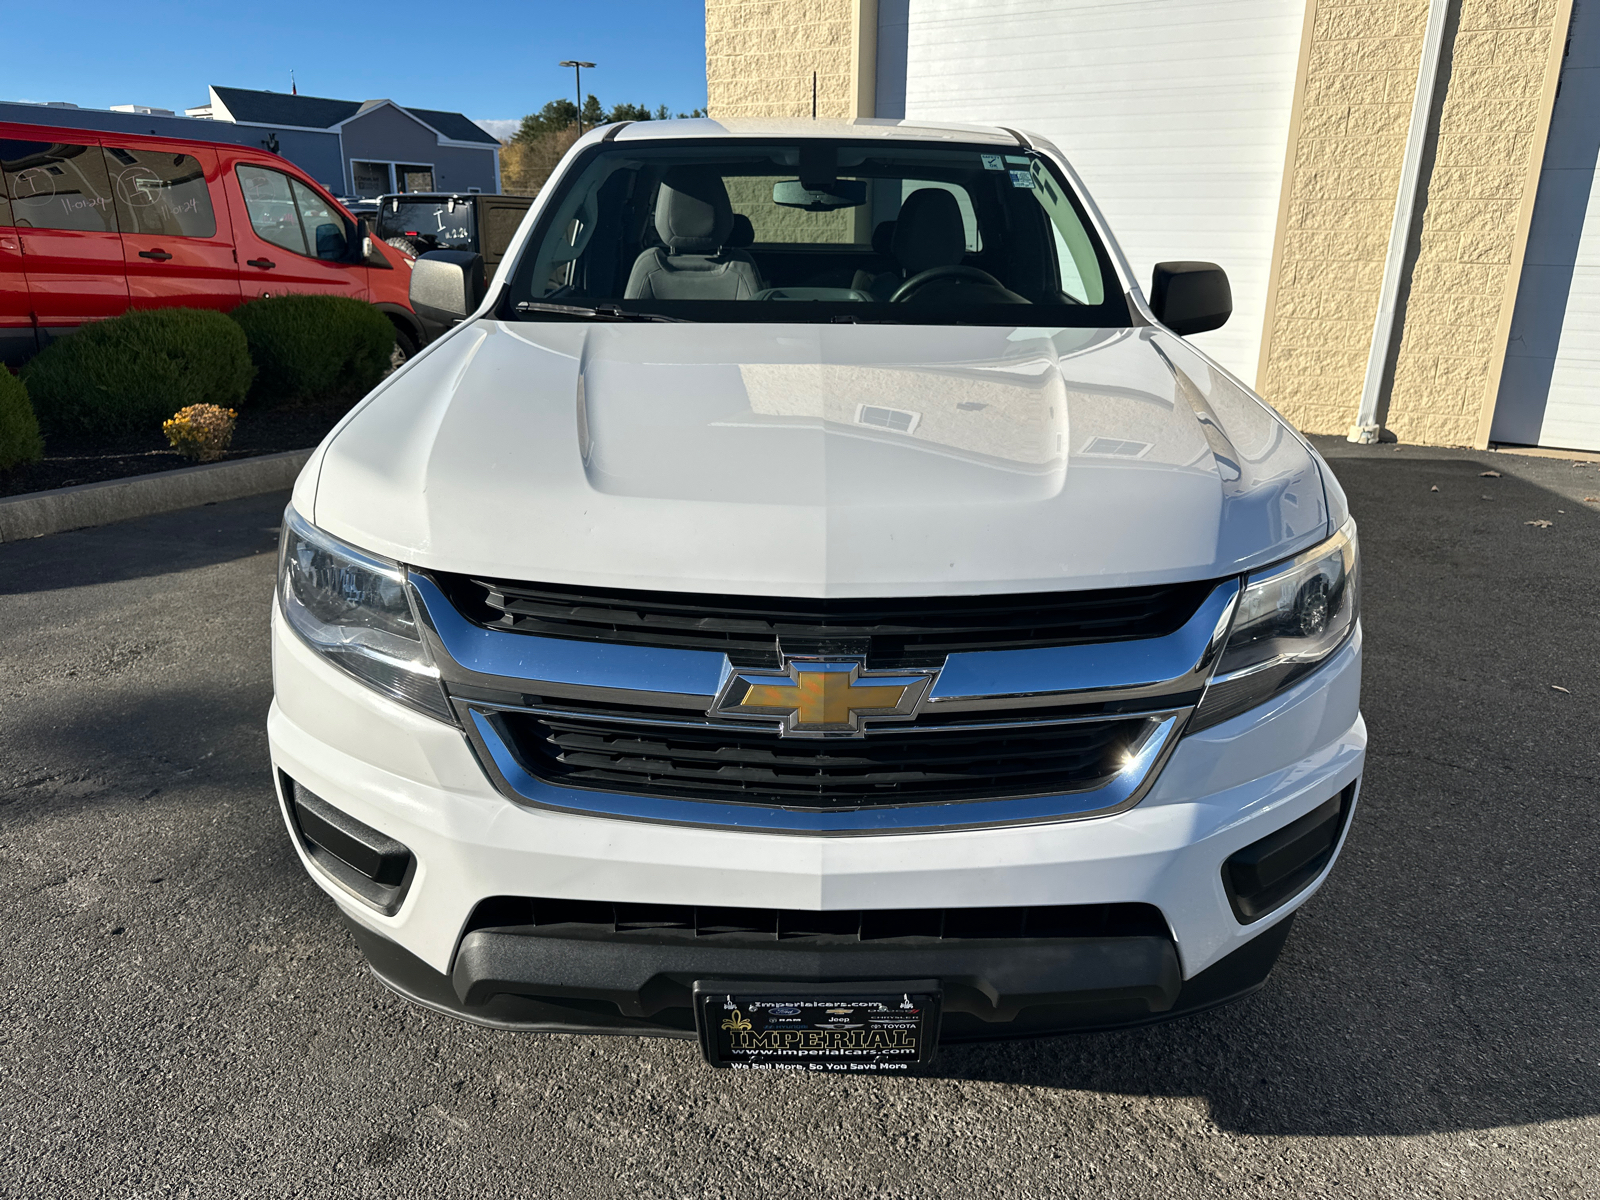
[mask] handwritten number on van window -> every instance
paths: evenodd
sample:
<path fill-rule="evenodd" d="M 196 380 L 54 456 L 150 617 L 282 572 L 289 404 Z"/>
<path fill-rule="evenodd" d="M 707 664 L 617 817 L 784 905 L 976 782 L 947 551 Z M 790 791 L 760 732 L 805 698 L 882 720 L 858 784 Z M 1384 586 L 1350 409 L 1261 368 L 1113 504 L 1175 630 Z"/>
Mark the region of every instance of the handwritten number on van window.
<path fill-rule="evenodd" d="M 112 188 L 106 164 L 97 146 L 0 139 L 0 164 L 14 202 L 15 218 L 20 227 L 44 230 L 55 229 L 88 232 L 117 232 L 118 224 L 112 204 Z"/>
<path fill-rule="evenodd" d="M 112 165 L 118 219 L 124 233 L 169 237 L 213 237 L 216 231 L 215 217 L 202 163 L 193 155 L 175 155 L 137 149 L 106 147 L 108 165 Z"/>

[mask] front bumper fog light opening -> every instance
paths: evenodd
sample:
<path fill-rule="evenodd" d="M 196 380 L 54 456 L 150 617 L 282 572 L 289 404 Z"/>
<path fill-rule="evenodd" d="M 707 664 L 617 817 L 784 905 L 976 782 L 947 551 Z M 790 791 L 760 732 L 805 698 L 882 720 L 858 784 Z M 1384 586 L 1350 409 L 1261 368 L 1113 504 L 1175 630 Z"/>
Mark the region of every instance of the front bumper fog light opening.
<path fill-rule="evenodd" d="M 407 847 L 339 809 L 285 774 L 280 774 L 283 796 L 297 838 L 307 855 L 325 873 L 347 891 L 385 915 L 393 915 L 403 902 L 415 872 L 415 858 Z"/>
<path fill-rule="evenodd" d="M 1222 881 L 1234 914 L 1240 924 L 1250 924 L 1275 911 L 1314 882 L 1332 860 L 1353 805 L 1357 784 L 1352 783 L 1336 796 L 1272 834 L 1241 849 L 1226 860 L 1222 868 Z"/>

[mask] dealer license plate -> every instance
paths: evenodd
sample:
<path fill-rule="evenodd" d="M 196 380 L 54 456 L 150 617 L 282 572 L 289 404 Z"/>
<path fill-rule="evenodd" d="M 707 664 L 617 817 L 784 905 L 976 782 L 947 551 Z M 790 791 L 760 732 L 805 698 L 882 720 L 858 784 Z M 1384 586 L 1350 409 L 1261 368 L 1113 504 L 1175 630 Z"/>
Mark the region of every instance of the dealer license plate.
<path fill-rule="evenodd" d="M 721 1068 L 854 1073 L 904 1070 L 932 1057 L 938 1039 L 940 996 L 937 980 L 817 985 L 704 980 L 695 984 L 696 1021 L 706 1059 Z"/>

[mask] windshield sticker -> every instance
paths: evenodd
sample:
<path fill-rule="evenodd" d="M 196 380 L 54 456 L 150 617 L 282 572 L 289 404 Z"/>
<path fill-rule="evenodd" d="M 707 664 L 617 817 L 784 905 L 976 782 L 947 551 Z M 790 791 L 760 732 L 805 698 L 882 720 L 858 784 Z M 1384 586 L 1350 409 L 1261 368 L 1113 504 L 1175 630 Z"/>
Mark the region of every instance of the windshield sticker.
<path fill-rule="evenodd" d="M 1034 189 L 1036 185 L 1032 175 L 1027 170 L 1012 170 L 1010 174 L 1012 186 L 1016 188 Z"/>
<path fill-rule="evenodd" d="M 984 170 L 1001 171 L 1006 169 L 1000 155 L 980 155 L 980 157 Z"/>
<path fill-rule="evenodd" d="M 1031 161 L 1027 156 L 1007 156 L 1005 160 L 1008 165 L 1026 167 L 1030 165 Z"/>

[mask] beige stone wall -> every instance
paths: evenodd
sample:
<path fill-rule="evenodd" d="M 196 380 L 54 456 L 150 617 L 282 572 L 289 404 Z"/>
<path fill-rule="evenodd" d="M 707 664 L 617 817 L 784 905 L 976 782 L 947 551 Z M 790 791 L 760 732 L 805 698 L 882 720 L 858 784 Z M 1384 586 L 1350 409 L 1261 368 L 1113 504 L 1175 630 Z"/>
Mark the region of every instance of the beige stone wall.
<path fill-rule="evenodd" d="M 1265 331 L 1259 391 L 1303 431 L 1321 433 L 1345 433 L 1357 413 L 1376 312 L 1428 9 L 1427 0 L 1310 0 L 1314 5 L 1297 137 L 1291 151 L 1279 263 Z"/>
<path fill-rule="evenodd" d="M 817 116 L 831 118 L 849 118 L 856 98 L 851 59 L 856 36 L 853 0 L 706 0 L 706 53 L 709 114 L 713 117 L 811 117 L 812 73 L 817 73 Z"/>
<path fill-rule="evenodd" d="M 1311 0 L 1310 31 L 1298 121 L 1292 139 L 1277 270 L 1265 333 L 1260 381 L 1261 392 L 1305 432 L 1345 433 L 1359 409 L 1427 17 L 1427 0 Z M 1463 0 L 1450 56 L 1434 166 L 1425 183 L 1426 205 L 1392 388 L 1379 418 L 1401 441 L 1471 445 L 1486 393 L 1498 376 L 1516 280 L 1511 277 L 1538 174 L 1530 157 L 1542 152 L 1552 35 L 1565 16 L 1559 0 Z"/>
<path fill-rule="evenodd" d="M 1463 0 L 1449 83 L 1441 113 L 1436 162 L 1431 176 L 1418 253 L 1385 424 L 1401 441 L 1454 446 L 1473 444 L 1491 372 L 1497 380 L 1507 335 L 1499 319 L 1515 280 L 1510 278 L 1513 256 L 1520 257 L 1518 214 L 1537 182 L 1537 163 L 1529 160 L 1542 152 L 1549 110 L 1543 98 L 1558 0 Z"/>
<path fill-rule="evenodd" d="M 851 243 L 855 241 L 856 224 L 854 211 L 846 209 L 818 213 L 778 206 L 772 202 L 772 188 L 778 177 L 747 177 L 725 177 L 733 210 L 751 219 L 755 242 L 784 244 Z"/>

